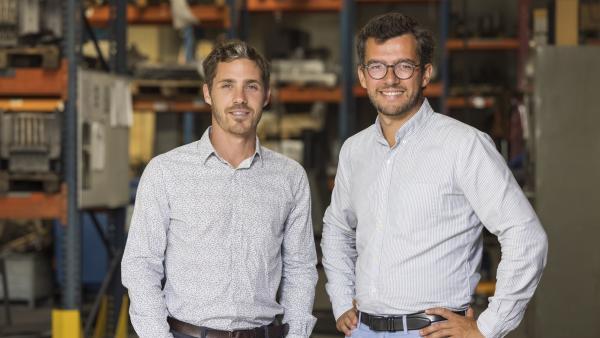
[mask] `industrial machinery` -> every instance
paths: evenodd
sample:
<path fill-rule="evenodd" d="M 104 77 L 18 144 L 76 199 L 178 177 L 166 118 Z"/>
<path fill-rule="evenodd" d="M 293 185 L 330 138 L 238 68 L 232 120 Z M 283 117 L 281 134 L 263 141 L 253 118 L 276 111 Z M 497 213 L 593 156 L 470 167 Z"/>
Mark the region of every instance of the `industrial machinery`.
<path fill-rule="evenodd" d="M 60 157 L 61 150 L 60 118 L 61 112 L 57 111 L 49 113 L 0 111 L 0 194 L 4 194 L 10 190 L 43 190 L 47 192 L 54 192 L 59 189 Z"/>

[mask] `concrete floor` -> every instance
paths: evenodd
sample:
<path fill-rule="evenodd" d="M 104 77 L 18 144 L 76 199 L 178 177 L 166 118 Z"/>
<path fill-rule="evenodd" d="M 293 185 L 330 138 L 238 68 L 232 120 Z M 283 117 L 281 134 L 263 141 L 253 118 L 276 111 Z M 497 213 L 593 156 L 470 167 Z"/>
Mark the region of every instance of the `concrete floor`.
<path fill-rule="evenodd" d="M 10 305 L 10 312 L 12 321 L 11 325 L 7 325 L 4 308 L 0 308 L 0 337 L 7 338 L 42 338 L 51 337 L 51 305 L 43 303 L 39 304 L 35 307 L 30 307 L 29 305 L 18 303 Z"/>

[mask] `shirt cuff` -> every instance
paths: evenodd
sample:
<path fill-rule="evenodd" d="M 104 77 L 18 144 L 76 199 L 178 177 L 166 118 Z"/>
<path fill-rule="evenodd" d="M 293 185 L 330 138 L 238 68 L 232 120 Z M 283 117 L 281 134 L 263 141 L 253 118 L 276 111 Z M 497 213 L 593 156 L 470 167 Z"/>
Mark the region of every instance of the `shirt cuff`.
<path fill-rule="evenodd" d="M 478 318 L 477 323 L 477 327 L 484 337 L 488 338 L 492 338 L 501 337 L 499 333 L 499 321 L 497 317 L 494 312 L 489 310 L 484 310 Z"/>
<path fill-rule="evenodd" d="M 294 334 L 288 333 L 290 334 L 287 334 L 286 338 L 307 338 L 310 336 L 308 335 L 302 335 Z"/>
<path fill-rule="evenodd" d="M 286 337 L 295 337 L 299 338 L 303 337 L 304 338 L 309 337 L 315 325 L 317 320 L 314 316 L 309 316 L 311 317 L 301 319 L 296 317 L 293 321 L 289 321 L 285 316 L 283 322 L 289 324 L 289 331 Z"/>
<path fill-rule="evenodd" d="M 346 303 L 336 304 L 332 306 L 335 319 L 337 321 L 341 315 L 342 315 L 347 311 L 353 308 L 353 305 L 351 300 L 350 302 Z"/>

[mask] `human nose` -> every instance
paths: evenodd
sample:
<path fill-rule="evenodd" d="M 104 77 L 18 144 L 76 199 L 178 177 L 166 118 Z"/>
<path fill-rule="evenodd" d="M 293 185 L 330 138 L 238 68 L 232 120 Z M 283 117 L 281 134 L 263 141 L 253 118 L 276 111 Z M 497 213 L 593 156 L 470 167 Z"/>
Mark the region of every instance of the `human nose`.
<path fill-rule="evenodd" d="M 243 88 L 239 87 L 238 89 L 237 87 L 234 93 L 234 98 L 233 100 L 234 104 L 246 104 L 247 102 L 246 94 Z"/>
<path fill-rule="evenodd" d="M 394 65 L 387 65 L 386 72 L 384 79 L 385 83 L 388 84 L 393 84 L 398 82 L 401 80 L 396 76 L 395 72 Z"/>

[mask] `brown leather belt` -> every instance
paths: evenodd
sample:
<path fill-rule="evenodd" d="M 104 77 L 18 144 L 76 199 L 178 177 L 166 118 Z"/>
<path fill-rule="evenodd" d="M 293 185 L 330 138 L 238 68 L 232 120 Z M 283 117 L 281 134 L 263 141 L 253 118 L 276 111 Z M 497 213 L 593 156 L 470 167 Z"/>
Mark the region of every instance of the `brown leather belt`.
<path fill-rule="evenodd" d="M 374 315 L 363 312 L 361 312 L 361 323 L 366 324 L 372 331 L 386 331 L 391 332 L 404 330 L 403 316 L 382 316 Z M 406 315 L 406 330 L 418 330 L 428 326 L 435 322 L 447 320 L 443 317 L 438 315 L 429 315 L 423 312 L 417 313 Z M 454 313 L 464 316 L 467 311 L 454 311 Z"/>
<path fill-rule="evenodd" d="M 168 316 L 167 321 L 171 329 L 171 330 L 190 336 L 200 338 L 284 338 L 287 334 L 289 328 L 288 324 L 279 325 L 271 324 L 252 329 L 229 331 L 217 330 L 209 328 L 197 326 L 189 323 L 184 322 Z"/>

